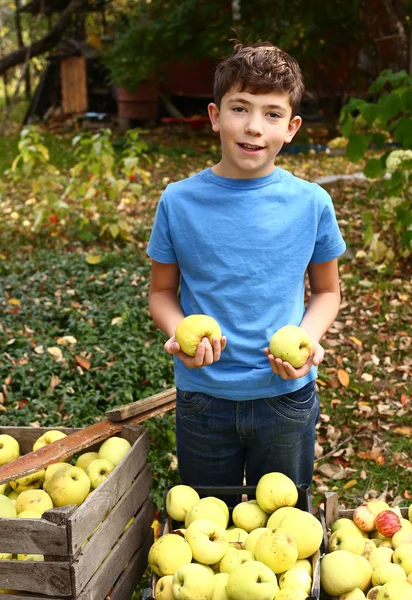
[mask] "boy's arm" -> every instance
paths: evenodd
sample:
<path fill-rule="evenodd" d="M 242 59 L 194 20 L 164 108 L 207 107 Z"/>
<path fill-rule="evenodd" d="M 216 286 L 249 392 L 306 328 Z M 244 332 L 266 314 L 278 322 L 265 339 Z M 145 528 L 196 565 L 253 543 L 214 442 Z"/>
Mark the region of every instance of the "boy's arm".
<path fill-rule="evenodd" d="M 308 267 L 308 272 L 311 295 L 304 315 L 300 325 L 311 337 L 313 344 L 312 352 L 307 362 L 300 369 L 295 369 L 288 363 L 273 357 L 266 348 L 265 350 L 274 372 L 280 375 L 282 379 L 297 379 L 307 374 L 312 366 L 320 364 L 324 357 L 324 350 L 319 342 L 337 316 L 340 304 L 340 291 L 337 259 L 322 263 L 311 263 Z"/>
<path fill-rule="evenodd" d="M 178 296 L 178 292 L 180 281 L 180 271 L 177 263 L 165 264 L 152 260 L 150 293 L 149 291 L 149 310 L 156 326 L 164 332 L 169 339 L 164 346 L 166 352 L 175 355 L 189 368 L 197 368 L 206 366 L 220 359 L 220 355 L 226 344 L 225 336 L 221 340 L 215 339 L 212 347 L 207 337 L 199 345 L 195 357 L 189 356 L 180 350 L 180 346 L 175 339 L 174 335 L 177 325 L 185 317 Z"/>

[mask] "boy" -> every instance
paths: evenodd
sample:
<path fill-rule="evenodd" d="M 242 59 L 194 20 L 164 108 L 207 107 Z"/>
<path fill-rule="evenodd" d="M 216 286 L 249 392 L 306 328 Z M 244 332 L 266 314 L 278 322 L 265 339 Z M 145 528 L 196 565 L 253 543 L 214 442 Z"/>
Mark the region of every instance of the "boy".
<path fill-rule="evenodd" d="M 218 65 L 215 76 L 215 101 L 208 108 L 213 131 L 221 135 L 221 161 L 185 180 L 168 185 L 160 200 L 148 249 L 153 262 L 149 306 L 154 322 L 166 335 L 165 352 L 174 355 L 177 396 L 176 419 L 177 451 L 181 482 L 190 485 L 242 485 L 245 472 L 247 485 L 255 485 L 263 474 L 273 471 L 283 472 L 297 484 L 311 484 L 314 460 L 315 426 L 319 416 L 319 405 L 315 390 L 316 368 L 325 356 L 319 341 L 336 317 L 340 302 L 337 259 L 345 249 L 329 195 L 317 185 L 298 179 L 273 163 L 283 144 L 291 141 L 302 123 L 297 113 L 303 90 L 302 76 L 297 61 L 270 43 L 249 46 L 236 45 L 233 52 Z M 286 324 L 300 325 L 312 338 L 313 350 L 306 364 L 298 369 L 274 357 L 265 346 L 274 332 Z M 174 337 L 176 326 L 184 316 L 200 313 L 210 315 L 218 321 L 225 335 L 211 344 L 204 337 L 193 358 L 183 353 Z M 304 304 L 304 280 L 307 271 L 311 294 L 306 310 Z"/>

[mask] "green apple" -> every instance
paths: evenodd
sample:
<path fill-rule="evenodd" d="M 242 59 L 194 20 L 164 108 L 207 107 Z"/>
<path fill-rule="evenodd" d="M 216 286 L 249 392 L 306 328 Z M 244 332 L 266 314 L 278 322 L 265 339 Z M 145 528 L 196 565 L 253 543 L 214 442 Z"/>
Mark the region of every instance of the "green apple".
<path fill-rule="evenodd" d="M 390 581 L 383 585 L 380 589 L 378 593 L 377 600 L 412 600 L 412 586 L 406 582 L 398 581 Z"/>
<path fill-rule="evenodd" d="M 242 549 L 230 548 L 223 557 L 220 562 L 220 572 L 223 573 L 229 573 L 229 574 L 242 564 L 247 561 L 254 561 L 255 557 L 253 553 L 249 551 Z"/>
<path fill-rule="evenodd" d="M 7 495 L 7 496 L 10 500 L 15 501 L 17 498 L 19 494 L 18 492 L 12 489 Z"/>
<path fill-rule="evenodd" d="M 288 532 L 280 528 L 269 529 L 259 537 L 255 545 L 254 553 L 257 561 L 263 562 L 266 565 L 276 574 L 281 573 L 291 568 L 296 562 L 298 558 L 298 547 L 294 537 Z"/>
<path fill-rule="evenodd" d="M 365 595 L 363 591 L 359 588 L 355 588 L 355 589 L 345 593 L 339 596 L 339 600 L 365 600 Z"/>
<path fill-rule="evenodd" d="M 57 430 L 51 430 L 46 432 L 37 439 L 33 445 L 33 452 L 60 439 L 66 437 L 66 434 L 61 431 Z"/>
<path fill-rule="evenodd" d="M 37 511 L 31 510 L 26 510 L 17 514 L 17 518 L 28 519 L 39 519 L 42 517 L 41 516 Z"/>
<path fill-rule="evenodd" d="M 0 466 L 11 462 L 19 458 L 20 454 L 20 447 L 18 441 L 14 438 L 8 434 L 0 434 Z"/>
<path fill-rule="evenodd" d="M 102 482 L 106 480 L 110 473 L 114 470 L 115 466 L 110 460 L 102 458 L 98 458 L 91 462 L 88 467 L 86 473 L 89 478 L 92 489 L 96 489 Z"/>
<path fill-rule="evenodd" d="M 349 528 L 343 528 L 331 534 L 328 543 L 328 551 L 331 552 L 338 550 L 347 550 L 359 555 L 363 553 L 365 546 L 365 539 L 360 535 Z"/>
<path fill-rule="evenodd" d="M 30 490 L 26 490 L 20 493 L 16 501 L 16 508 L 17 514 L 29 510 L 33 510 L 37 512 L 41 515 L 47 510 L 53 509 L 53 504 L 52 500 L 47 492 L 41 489 L 32 489 Z"/>
<path fill-rule="evenodd" d="M 206 519 L 197 519 L 187 527 L 185 535 L 186 539 L 192 550 L 193 558 L 198 562 L 209 565 L 216 563 L 221 560 L 229 548 L 229 542 L 227 533 L 225 529 L 214 521 Z"/>
<path fill-rule="evenodd" d="M 368 559 L 373 569 L 375 569 L 379 564 L 386 563 L 390 563 L 392 560 L 392 556 L 394 551 L 392 548 L 384 547 L 377 547 L 371 553 Z"/>
<path fill-rule="evenodd" d="M 80 505 L 85 499 L 89 493 L 91 484 L 88 476 L 81 468 L 74 466 L 69 466 L 69 468 L 60 468 L 51 478 L 47 487 L 47 491 L 56 507 L 71 505 Z"/>
<path fill-rule="evenodd" d="M 216 503 L 223 511 L 226 516 L 226 527 L 228 526 L 230 514 L 229 513 L 229 509 L 226 503 L 220 498 L 218 498 L 214 496 L 208 496 L 206 497 L 201 499 L 200 501 L 211 501 Z"/>
<path fill-rule="evenodd" d="M 199 502 L 200 498 L 198 492 L 190 486 L 182 484 L 178 484 L 170 488 L 166 496 L 166 510 L 168 515 L 174 520 L 184 522 L 187 513 L 190 508 Z"/>
<path fill-rule="evenodd" d="M 412 572 L 412 543 L 406 543 L 397 547 L 394 551 L 392 558 L 392 562 L 401 566 L 404 570 L 407 576 Z"/>
<path fill-rule="evenodd" d="M 23 554 L 17 554 L 17 560 L 26 562 L 35 561 L 39 562 L 40 561 L 44 561 L 44 555 L 36 554 L 27 554 L 21 553 Z"/>
<path fill-rule="evenodd" d="M 412 524 L 408 519 L 401 517 L 400 518 L 400 522 L 402 527 L 401 531 L 412 532 Z"/>
<path fill-rule="evenodd" d="M 129 441 L 125 439 L 118 436 L 112 436 L 112 437 L 104 441 L 100 447 L 98 453 L 98 458 L 104 458 L 110 460 L 116 467 L 123 458 L 131 449 L 131 445 Z"/>
<path fill-rule="evenodd" d="M 361 530 L 353 521 L 354 520 L 344 517 L 342 517 L 338 519 L 331 525 L 331 533 L 333 533 L 338 530 L 343 528 L 347 528 L 349 527 L 351 528 L 362 535 L 365 539 L 368 538 L 368 533 Z"/>
<path fill-rule="evenodd" d="M 192 558 L 192 551 L 190 545 L 184 537 L 178 534 L 173 533 L 169 533 L 158 538 L 152 545 L 149 551 L 148 562 L 153 572 L 160 577 L 167 575 L 173 575 L 178 568 L 183 565 L 191 562 Z"/>
<path fill-rule="evenodd" d="M 358 586 L 364 593 L 370 587 L 373 573 L 373 569 L 367 558 L 361 555 L 355 555 L 362 569 L 364 577 L 362 582 Z"/>
<path fill-rule="evenodd" d="M 13 556 L 13 554 L 11 553 L 0 553 L 0 560 L 12 560 Z"/>
<path fill-rule="evenodd" d="M 242 548 L 243 548 L 245 542 L 248 536 L 249 535 L 247 531 L 239 527 L 231 526 L 226 529 L 228 535 L 229 543 L 232 543 L 241 544 Z"/>
<path fill-rule="evenodd" d="M 280 588 L 297 588 L 303 591 L 309 596 L 311 591 L 312 583 L 312 578 L 306 570 L 302 569 L 293 568 L 286 571 L 280 576 L 279 580 L 279 584 Z"/>
<path fill-rule="evenodd" d="M 42 486 L 43 490 L 47 491 L 47 486 L 49 481 L 54 474 L 55 473 L 61 468 L 67 468 L 71 466 L 69 463 L 65 462 L 58 462 L 50 465 L 46 468 L 45 473 L 45 474 Z"/>
<path fill-rule="evenodd" d="M 383 585 L 387 582 L 397 580 L 406 581 L 407 576 L 404 570 L 400 565 L 392 563 L 380 563 L 374 570 L 372 576 L 372 584 L 375 586 L 379 585 Z"/>
<path fill-rule="evenodd" d="M 261 477 L 256 487 L 256 498 L 259 505 L 263 511 L 270 514 L 282 506 L 295 506 L 298 499 L 298 492 L 295 483 L 287 476 L 279 472 L 269 472 Z"/>
<path fill-rule="evenodd" d="M 0 495 L 4 495 L 7 496 L 11 489 L 8 483 L 5 483 L 0 485 Z"/>
<path fill-rule="evenodd" d="M 213 595 L 215 575 L 211 573 L 201 565 L 194 563 L 181 565 L 175 572 L 173 578 L 173 595 L 176 600 L 211 600 Z"/>
<path fill-rule="evenodd" d="M 256 528 L 265 527 L 269 517 L 268 513 L 267 513 L 261 509 L 256 500 L 255 499 L 239 503 L 233 508 L 232 517 L 233 523 L 238 527 L 243 529 L 249 533 Z"/>
<path fill-rule="evenodd" d="M 10 482 L 11 487 L 19 494 L 23 491 L 30 489 L 37 489 L 41 488 L 43 483 L 45 474 L 45 470 L 41 470 L 41 471 L 22 477 Z"/>
<path fill-rule="evenodd" d="M 326 555 L 321 559 L 320 570 L 321 584 L 325 592 L 331 596 L 338 596 L 358 587 L 362 582 L 364 578 L 364 574 L 361 564 L 352 552 L 345 550 L 337 550 Z"/>
<path fill-rule="evenodd" d="M 190 356 L 195 356 L 199 344 L 203 338 L 207 338 L 212 346 L 214 338 L 221 339 L 222 335 L 221 329 L 217 321 L 213 318 L 209 316 L 201 314 L 194 314 L 186 317 L 180 321 L 175 330 L 175 340 L 179 343 L 181 351 Z"/>
<path fill-rule="evenodd" d="M 312 350 L 312 342 L 308 333 L 300 327 L 293 325 L 286 325 L 275 332 L 271 338 L 269 346 L 270 352 L 275 358 L 279 358 L 283 361 L 287 362 L 295 368 L 300 368 L 305 364 L 309 357 Z"/>
<path fill-rule="evenodd" d="M 229 574 L 227 573 L 217 573 L 214 577 L 214 586 L 212 598 L 211 600 L 230 600 L 227 594 L 227 585 Z"/>
<path fill-rule="evenodd" d="M 98 453 L 99 452 L 87 452 L 80 455 L 75 462 L 75 466 L 81 468 L 86 472 L 89 465 L 92 461 L 98 458 L 99 458 Z"/>
<path fill-rule="evenodd" d="M 17 513 L 15 506 L 15 504 L 8 497 L 1 495 L 0 496 L 0 518 L 11 518 L 16 517 Z"/>
<path fill-rule="evenodd" d="M 155 589 L 155 596 L 156 600 L 174 600 L 173 592 L 172 588 L 173 582 L 173 575 L 169 574 L 159 578 L 156 584 Z"/>
<path fill-rule="evenodd" d="M 185 521 L 185 528 L 187 529 L 192 522 L 199 519 L 205 519 L 214 521 L 224 529 L 226 529 L 227 523 L 226 515 L 222 508 L 215 502 L 206 498 L 205 498 L 190 508 L 186 514 Z"/>
<path fill-rule="evenodd" d="M 297 513 L 285 516 L 280 523 L 279 527 L 285 530 L 293 536 L 298 548 L 298 558 L 301 559 L 307 558 L 316 552 L 319 548 L 323 538 L 323 529 L 319 520 L 311 513 L 304 511 Z"/>
<path fill-rule="evenodd" d="M 408 544 L 412 544 L 412 532 L 401 530 L 400 531 L 395 533 L 392 538 L 392 546 L 395 550 L 397 548 L 401 545 L 406 543 Z"/>
<path fill-rule="evenodd" d="M 293 506 L 284 506 L 277 509 L 270 515 L 265 527 L 274 528 L 278 527 L 282 519 L 286 516 L 290 514 L 295 514 L 299 512 L 303 512 L 300 509 Z"/>
<path fill-rule="evenodd" d="M 254 553 L 256 543 L 259 538 L 261 534 L 268 530 L 268 528 L 266 527 L 262 527 L 254 530 L 249 533 L 244 543 L 243 544 L 243 548 L 253 553 Z"/>
<path fill-rule="evenodd" d="M 227 594 L 230 600 L 273 600 L 276 596 L 279 589 L 276 576 L 268 566 L 259 561 L 247 561 L 234 570 L 229 576 L 227 584 Z"/>
<path fill-rule="evenodd" d="M 296 588 L 292 588 L 288 587 L 289 588 L 284 588 L 279 591 L 276 595 L 276 600 L 307 600 L 307 594 L 300 589 Z"/>

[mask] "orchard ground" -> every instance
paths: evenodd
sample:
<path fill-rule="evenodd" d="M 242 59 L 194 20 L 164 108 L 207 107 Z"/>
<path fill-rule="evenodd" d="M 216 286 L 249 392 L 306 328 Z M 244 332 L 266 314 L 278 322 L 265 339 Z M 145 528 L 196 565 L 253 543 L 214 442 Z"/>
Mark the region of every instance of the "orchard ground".
<path fill-rule="evenodd" d="M 125 215 L 133 228 L 130 242 L 107 238 L 68 240 L 60 229 L 53 230 L 53 221 L 40 234 L 26 235 L 16 218 L 12 219 L 13 205 L 25 204 L 28 190 L 15 188 L 12 195 L 0 197 L 0 342 L 3 350 L 0 359 L 0 411 L 2 425 L 85 426 L 101 418 L 107 409 L 147 396 L 173 385 L 172 361 L 163 352 L 163 336 L 152 327 L 147 305 L 150 266 L 145 251 L 155 210 L 161 192 L 169 181 L 181 179 L 219 160 L 218 140 L 206 130 L 194 132 L 184 126 L 170 129 L 156 128 L 141 135 L 148 145 L 145 167 L 151 178 L 133 209 Z M 337 491 L 341 503 L 352 509 L 364 499 L 379 497 L 392 505 L 408 505 L 412 499 L 410 351 L 411 347 L 411 272 L 407 260 L 370 256 L 364 246 L 365 212 L 379 224 L 379 206 L 367 197 L 369 182 L 361 179 L 345 179 L 327 184 L 348 248 L 340 263 L 342 302 L 340 314 L 324 338 L 326 357 L 319 370 L 318 386 L 322 412 L 317 431 L 316 462 L 312 493 L 315 512 L 325 491 Z M 145 422 L 151 437 L 150 461 L 153 469 L 153 497 L 157 508 L 162 507 L 164 488 L 179 481 L 175 455 L 174 414 L 169 414 Z M 277 163 L 302 178 L 313 180 L 329 175 L 361 172 L 363 163 L 352 164 L 343 156 L 312 152 L 296 154 L 281 153 Z M 73 133 L 45 134 L 53 162 L 65 173 L 74 164 L 70 144 Z M 1 173 L 8 169 L 15 154 L 16 139 L 0 139 Z M 382 239 L 391 248 L 388 232 L 382 232 Z M 307 141 L 320 141 L 316 138 L 306 129 Z"/>

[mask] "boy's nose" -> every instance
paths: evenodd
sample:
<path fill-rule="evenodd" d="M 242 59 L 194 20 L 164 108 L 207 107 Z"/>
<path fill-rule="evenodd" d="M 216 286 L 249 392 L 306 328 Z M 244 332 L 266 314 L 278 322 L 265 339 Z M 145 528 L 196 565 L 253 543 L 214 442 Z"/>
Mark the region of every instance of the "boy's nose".
<path fill-rule="evenodd" d="M 262 135 L 263 131 L 263 126 L 260 118 L 258 117 L 253 117 L 251 116 L 249 120 L 247 122 L 245 126 L 245 132 L 251 135 L 256 136 Z"/>

